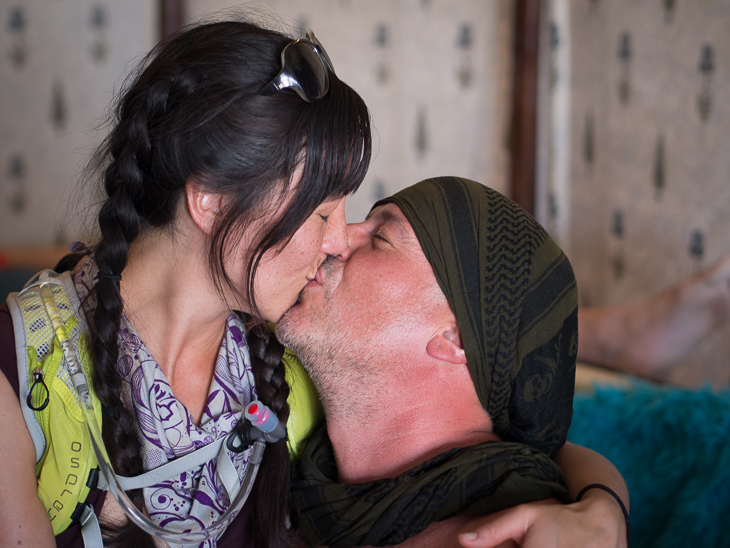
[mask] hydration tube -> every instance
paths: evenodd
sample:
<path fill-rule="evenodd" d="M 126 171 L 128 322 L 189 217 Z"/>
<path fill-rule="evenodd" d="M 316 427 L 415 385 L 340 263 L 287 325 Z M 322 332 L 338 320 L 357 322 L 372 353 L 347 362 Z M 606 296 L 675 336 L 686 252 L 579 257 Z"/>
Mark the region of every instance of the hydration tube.
<path fill-rule="evenodd" d="M 73 385 L 81 401 L 81 408 L 91 435 L 91 441 L 101 472 L 108 486 L 109 491 L 132 522 L 154 537 L 173 543 L 182 544 L 201 543 L 221 533 L 235 518 L 248 497 L 258 472 L 265 446 L 262 436 L 255 436 L 246 472 L 237 495 L 217 522 L 198 531 L 176 531 L 162 527 L 154 522 L 137 508 L 126 494 L 111 464 L 102 439 L 101 430 L 95 416 L 89 386 L 79 358 L 69 337 L 51 290 L 51 282 L 40 282 L 39 289 L 41 298 L 56 335 L 59 339 Z M 264 408 L 260 402 L 253 402 L 249 407 L 255 403 Z M 272 413 L 274 419 L 278 425 L 277 417 Z"/>

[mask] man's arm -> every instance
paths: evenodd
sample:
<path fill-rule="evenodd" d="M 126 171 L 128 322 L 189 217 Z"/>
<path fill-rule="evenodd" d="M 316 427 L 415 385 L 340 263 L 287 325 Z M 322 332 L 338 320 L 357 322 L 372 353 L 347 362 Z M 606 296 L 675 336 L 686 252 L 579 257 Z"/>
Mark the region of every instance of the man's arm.
<path fill-rule="evenodd" d="M 575 498 L 583 488 L 590 484 L 598 483 L 606 486 L 613 490 L 620 497 L 628 510 L 629 506 L 629 493 L 623 477 L 610 461 L 595 451 L 582 446 L 568 442 L 556 454 L 553 459 L 563 472 L 570 495 Z M 588 491 L 584 496 L 588 497 Z"/>
<path fill-rule="evenodd" d="M 485 548 L 499 546 L 510 539 L 520 546 L 535 548 L 595 546 L 618 548 L 627 547 L 627 529 L 622 509 L 614 497 L 604 490 L 593 488 L 585 492 L 580 501 L 566 505 L 550 501 L 526 504 L 475 520 L 459 536 L 460 545 L 469 548 Z M 603 456 L 587 448 L 567 443 L 553 458 L 564 473 L 569 492 L 575 498 L 583 488 L 591 484 L 601 484 L 616 492 L 628 510 L 629 504 L 628 489 L 618 470 Z"/>

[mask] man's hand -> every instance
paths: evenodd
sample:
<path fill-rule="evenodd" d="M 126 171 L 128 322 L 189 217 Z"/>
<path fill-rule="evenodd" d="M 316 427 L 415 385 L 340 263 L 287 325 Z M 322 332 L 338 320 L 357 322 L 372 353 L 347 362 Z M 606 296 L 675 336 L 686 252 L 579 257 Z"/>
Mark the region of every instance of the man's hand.
<path fill-rule="evenodd" d="M 460 544 L 466 548 L 491 548 L 513 546 L 528 548 L 565 548 L 569 547 L 612 548 L 627 548 L 626 527 L 621 509 L 611 496 L 596 489 L 587 492 L 581 501 L 566 506 L 554 500 L 525 504 L 484 517 L 474 519 L 459 537 Z"/>

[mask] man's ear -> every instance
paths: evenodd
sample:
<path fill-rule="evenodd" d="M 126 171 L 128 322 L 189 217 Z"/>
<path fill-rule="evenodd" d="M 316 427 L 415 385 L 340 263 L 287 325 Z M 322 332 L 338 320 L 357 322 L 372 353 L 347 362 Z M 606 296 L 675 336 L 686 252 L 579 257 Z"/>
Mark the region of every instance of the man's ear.
<path fill-rule="evenodd" d="M 433 358 L 455 364 L 466 364 L 466 358 L 458 326 L 455 322 L 451 322 L 440 327 L 431 338 L 427 344 L 427 353 Z"/>
<path fill-rule="evenodd" d="M 185 193 L 188 209 L 192 219 L 199 228 L 205 233 L 209 235 L 212 231 L 216 218 L 220 211 L 221 207 L 222 198 L 220 194 L 210 193 L 199 188 L 194 182 L 189 179 L 185 185 Z"/>

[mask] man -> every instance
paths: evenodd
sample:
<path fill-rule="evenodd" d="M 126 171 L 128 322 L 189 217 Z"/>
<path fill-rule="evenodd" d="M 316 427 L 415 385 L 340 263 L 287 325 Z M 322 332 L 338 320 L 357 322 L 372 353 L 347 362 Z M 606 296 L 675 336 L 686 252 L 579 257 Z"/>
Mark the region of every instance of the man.
<path fill-rule="evenodd" d="M 320 391 L 327 418 L 327 431 L 315 434 L 304 452 L 299 476 L 294 480 L 292 498 L 304 512 L 302 522 L 305 540 L 312 545 L 346 546 L 368 544 L 396 544 L 415 534 L 412 546 L 444 546 L 467 521 L 467 517 L 442 521 L 462 512 L 468 515 L 488 513 L 532 501 L 555 499 L 566 501 L 588 482 L 572 478 L 566 491 L 559 469 L 547 455 L 556 453 L 564 444 L 571 416 L 576 347 L 577 303 L 574 277 L 566 258 L 538 224 L 513 202 L 479 184 L 454 177 L 427 180 L 376 205 L 367 221 L 352 228 L 350 248 L 343 258 L 325 264 L 277 326 L 277 337 L 299 355 Z M 518 537 L 508 530 L 503 537 L 529 541 L 529 526 Z M 597 488 L 587 492 L 587 498 L 606 495 Z M 615 518 L 620 506 L 607 494 Z M 331 456 L 327 434 L 335 451 Z"/>

